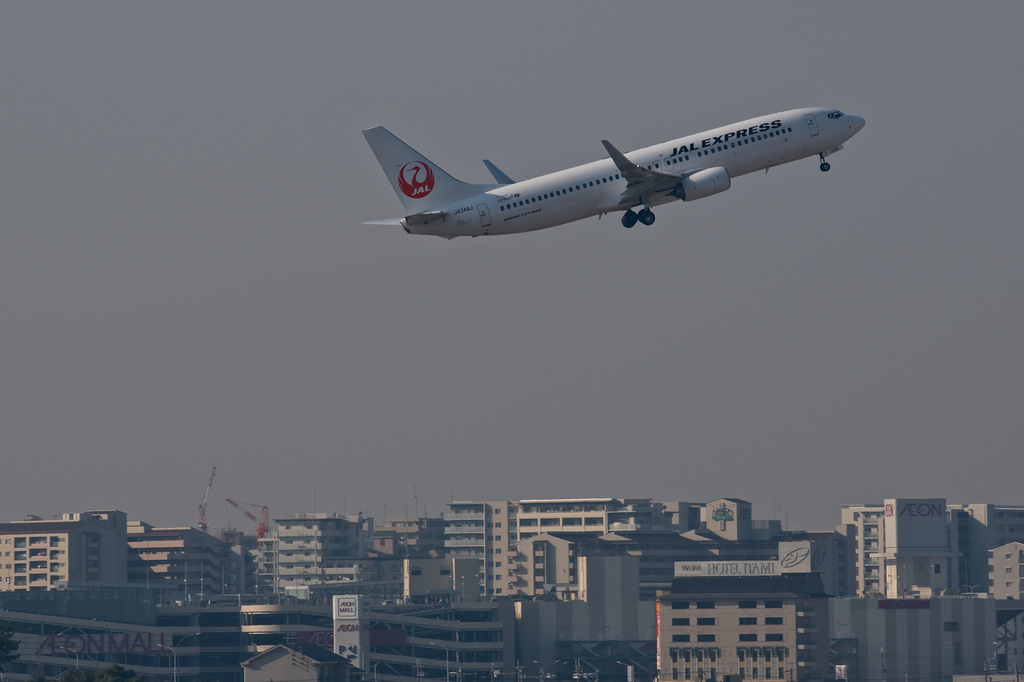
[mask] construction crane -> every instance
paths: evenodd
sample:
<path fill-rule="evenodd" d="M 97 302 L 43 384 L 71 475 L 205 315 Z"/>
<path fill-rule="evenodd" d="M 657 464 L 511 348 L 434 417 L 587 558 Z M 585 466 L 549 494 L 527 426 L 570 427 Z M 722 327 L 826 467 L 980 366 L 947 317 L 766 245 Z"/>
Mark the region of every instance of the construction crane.
<path fill-rule="evenodd" d="M 248 518 L 257 524 L 257 539 L 262 539 L 269 530 L 269 510 L 267 506 L 262 506 L 243 502 L 239 502 L 225 497 L 226 501 L 244 514 Z M 258 518 L 250 512 L 242 507 L 244 506 L 260 509 L 260 514 Z"/>
<path fill-rule="evenodd" d="M 201 503 L 198 508 L 199 514 L 199 525 L 202 531 L 206 532 L 208 528 L 208 523 L 206 517 L 206 511 L 208 498 L 216 472 L 216 468 L 215 465 L 212 469 L 206 489 Z"/>

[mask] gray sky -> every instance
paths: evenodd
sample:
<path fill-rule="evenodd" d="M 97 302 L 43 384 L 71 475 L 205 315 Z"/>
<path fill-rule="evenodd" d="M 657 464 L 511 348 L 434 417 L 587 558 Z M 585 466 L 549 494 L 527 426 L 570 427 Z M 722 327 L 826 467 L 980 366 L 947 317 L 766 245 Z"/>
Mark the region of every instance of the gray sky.
<path fill-rule="evenodd" d="M 784 518 L 791 527 L 831 527 L 840 505 L 896 496 L 943 496 L 957 502 L 1024 503 L 1020 496 L 1024 419 L 1021 77 L 1024 3 L 618 3 L 588 1 L 492 3 L 0 3 L 0 454 L 0 521 L 110 506 L 157 524 L 193 524 L 211 466 L 219 467 L 208 512 L 212 526 L 250 527 L 223 497 L 269 505 L 274 517 L 314 509 L 387 516 L 443 511 L 447 500 L 613 495 L 703 501 L 727 495 L 752 501 L 756 518 Z M 739 179 L 722 196 L 661 207 L 655 226 L 624 231 L 614 215 L 520 236 L 446 241 L 359 222 L 401 216 L 401 207 L 359 131 L 382 123 L 459 179 L 486 183 L 485 157 L 516 178 L 603 158 L 602 137 L 628 150 L 762 114 L 802 106 L 833 106 L 868 120 L 823 175 L 814 158 Z"/>

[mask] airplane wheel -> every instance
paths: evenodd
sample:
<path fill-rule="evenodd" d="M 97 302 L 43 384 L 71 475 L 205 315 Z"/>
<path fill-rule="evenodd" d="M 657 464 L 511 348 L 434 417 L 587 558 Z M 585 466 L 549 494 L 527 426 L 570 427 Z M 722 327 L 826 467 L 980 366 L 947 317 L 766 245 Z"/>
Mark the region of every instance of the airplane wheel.
<path fill-rule="evenodd" d="M 820 166 L 820 170 L 823 172 L 826 172 L 830 170 L 830 164 L 826 162 L 822 162 Z"/>
<path fill-rule="evenodd" d="M 652 211 L 645 209 L 639 213 L 638 218 L 640 222 L 646 226 L 652 225 L 655 221 L 655 216 Z"/>
<path fill-rule="evenodd" d="M 625 212 L 621 219 L 622 226 L 628 229 L 633 227 L 636 223 L 638 219 L 638 215 L 634 212 L 630 210 Z"/>

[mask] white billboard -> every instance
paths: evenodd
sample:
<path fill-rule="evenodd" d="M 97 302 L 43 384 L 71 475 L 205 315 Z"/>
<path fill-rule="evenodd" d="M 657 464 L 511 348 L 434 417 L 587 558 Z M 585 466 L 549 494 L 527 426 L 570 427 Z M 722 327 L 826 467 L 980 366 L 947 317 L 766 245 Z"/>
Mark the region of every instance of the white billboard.
<path fill-rule="evenodd" d="M 369 646 L 369 625 L 364 613 L 362 600 L 360 596 L 344 595 L 335 595 L 333 603 L 334 649 L 335 653 L 347 659 L 352 665 L 361 670 L 365 670 Z"/>

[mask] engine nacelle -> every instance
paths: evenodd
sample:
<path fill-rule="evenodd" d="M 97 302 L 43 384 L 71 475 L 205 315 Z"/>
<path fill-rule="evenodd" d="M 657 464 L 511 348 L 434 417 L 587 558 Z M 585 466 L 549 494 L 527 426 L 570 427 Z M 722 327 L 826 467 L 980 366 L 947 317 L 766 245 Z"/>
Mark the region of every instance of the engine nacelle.
<path fill-rule="evenodd" d="M 730 189 L 731 181 L 727 171 L 724 167 L 714 167 L 701 170 L 684 177 L 681 182 L 681 198 L 685 201 L 700 199 Z"/>

